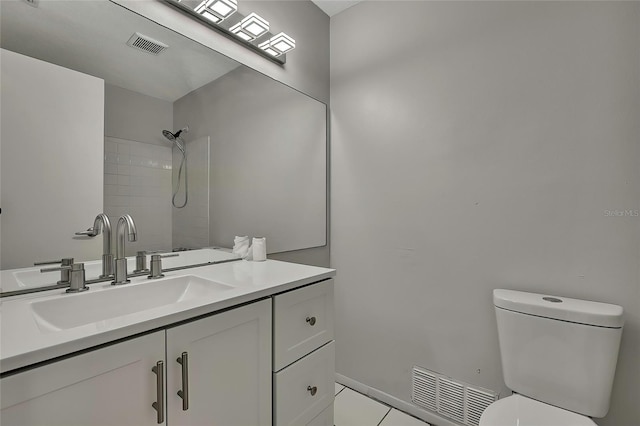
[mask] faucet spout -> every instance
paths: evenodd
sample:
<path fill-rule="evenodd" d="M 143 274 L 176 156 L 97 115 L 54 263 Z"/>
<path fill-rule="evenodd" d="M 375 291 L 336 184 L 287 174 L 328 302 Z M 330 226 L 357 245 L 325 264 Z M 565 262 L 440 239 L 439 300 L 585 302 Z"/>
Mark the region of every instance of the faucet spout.
<path fill-rule="evenodd" d="M 119 218 L 116 229 L 117 239 L 116 250 L 115 273 L 113 285 L 125 284 L 130 282 L 127 277 L 127 261 L 125 255 L 125 233 L 126 233 L 128 241 L 133 242 L 137 240 L 137 231 L 135 223 L 133 219 L 128 213 Z"/>
<path fill-rule="evenodd" d="M 102 266 L 102 273 L 99 278 L 106 278 L 113 275 L 113 257 L 111 245 L 111 240 L 112 230 L 109 217 L 105 213 L 100 213 L 95 217 L 93 228 L 94 235 L 99 235 L 102 231 L 103 235 L 103 243 Z"/>
<path fill-rule="evenodd" d="M 137 231 L 135 223 L 133 219 L 129 214 L 125 214 L 119 218 L 116 231 L 117 235 L 116 255 L 116 259 L 120 259 L 125 257 L 125 228 L 126 230 L 127 238 L 129 242 L 133 242 L 137 241 Z"/>
<path fill-rule="evenodd" d="M 95 233 L 94 235 L 99 235 L 102 231 L 103 235 L 103 254 L 111 254 L 111 232 L 112 232 L 110 220 L 108 216 L 103 213 L 99 213 L 96 217 L 94 221 L 93 229 Z"/>

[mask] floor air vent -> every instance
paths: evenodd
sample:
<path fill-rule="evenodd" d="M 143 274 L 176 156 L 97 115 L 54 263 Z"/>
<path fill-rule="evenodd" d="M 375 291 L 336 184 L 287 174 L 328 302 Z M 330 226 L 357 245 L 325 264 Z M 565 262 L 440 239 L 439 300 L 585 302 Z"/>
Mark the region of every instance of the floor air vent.
<path fill-rule="evenodd" d="M 127 45 L 136 49 L 141 50 L 154 55 L 158 55 L 169 47 L 169 46 L 161 42 L 144 35 L 136 32 L 131 37 L 127 42 Z"/>
<path fill-rule="evenodd" d="M 419 367 L 414 367 L 412 381 L 412 399 L 415 404 L 460 423 L 471 426 L 478 426 L 480 417 L 487 406 L 497 400 L 498 395 L 492 391 L 471 386 L 467 384 Z"/>

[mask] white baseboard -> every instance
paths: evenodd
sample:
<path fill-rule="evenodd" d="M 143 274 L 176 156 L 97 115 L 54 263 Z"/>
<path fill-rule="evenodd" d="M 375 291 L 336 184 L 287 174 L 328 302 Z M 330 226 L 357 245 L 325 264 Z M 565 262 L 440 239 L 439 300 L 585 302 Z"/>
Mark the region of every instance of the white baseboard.
<path fill-rule="evenodd" d="M 358 392 L 380 401 L 389 406 L 423 420 L 434 426 L 460 426 L 459 424 L 439 416 L 431 412 L 418 407 L 415 405 L 402 400 L 352 379 L 337 373 L 335 375 L 335 381 Z"/>

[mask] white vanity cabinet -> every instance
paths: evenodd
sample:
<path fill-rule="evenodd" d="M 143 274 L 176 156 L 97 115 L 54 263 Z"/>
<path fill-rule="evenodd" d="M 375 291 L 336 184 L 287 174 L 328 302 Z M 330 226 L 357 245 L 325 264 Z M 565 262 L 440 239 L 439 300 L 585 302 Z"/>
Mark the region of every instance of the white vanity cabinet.
<path fill-rule="evenodd" d="M 302 425 L 325 426 L 333 426 L 333 414 L 335 363 L 335 352 L 333 314 L 333 279 L 325 281 L 274 296 L 274 367 L 273 371 L 274 403 L 274 426 L 298 426 Z"/>
<path fill-rule="evenodd" d="M 126 425 L 139 426 L 160 424 L 181 426 L 211 424 L 230 426 L 304 426 L 333 426 L 334 372 L 333 280 L 329 279 L 208 315 L 166 325 L 148 333 L 55 360 L 46 361 L 40 366 L 34 365 L 14 374 L 10 373 L 0 380 L 0 424 L 7 426 L 63 426 Z"/>
<path fill-rule="evenodd" d="M 200 425 L 209 424 L 230 426 L 265 425 L 271 424 L 272 403 L 271 392 L 271 300 L 263 301 L 237 308 L 197 321 L 167 329 L 167 408 L 169 425 Z M 188 391 L 185 397 L 184 388 Z"/>
<path fill-rule="evenodd" d="M 0 396 L 1 400 L 0 424 L 10 426 L 87 426 L 102 425 L 121 426 L 218 424 L 227 426 L 270 425 L 272 417 L 271 378 L 271 300 L 267 299 L 207 317 L 85 353 L 6 377 L 1 380 Z M 176 393 L 182 390 L 183 368 L 176 360 L 184 351 L 188 368 L 183 371 L 188 379 L 187 394 L 189 403 L 188 409 L 183 411 L 182 398 Z M 162 416 L 151 406 L 159 398 L 167 404 Z M 158 390 L 158 375 L 151 370 L 159 366 L 163 373 Z"/>
<path fill-rule="evenodd" d="M 1 403 L 0 424 L 8 426 L 45 425 L 49 426 L 98 425 L 141 426 L 158 424 L 157 412 L 150 406 L 157 401 L 157 376 L 151 371 L 158 361 L 163 361 L 165 356 L 165 331 L 154 333 L 89 352 L 3 378 L 0 382 L 0 399 Z"/>

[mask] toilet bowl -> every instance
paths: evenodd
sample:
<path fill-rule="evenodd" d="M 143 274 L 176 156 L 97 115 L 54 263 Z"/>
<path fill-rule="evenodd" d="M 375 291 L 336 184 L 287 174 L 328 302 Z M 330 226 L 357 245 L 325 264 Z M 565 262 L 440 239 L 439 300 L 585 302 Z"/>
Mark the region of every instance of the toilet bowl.
<path fill-rule="evenodd" d="M 598 426 L 591 419 L 585 416 L 547 404 L 517 394 L 501 399 L 490 405 L 483 413 L 479 422 L 479 426 Z"/>

